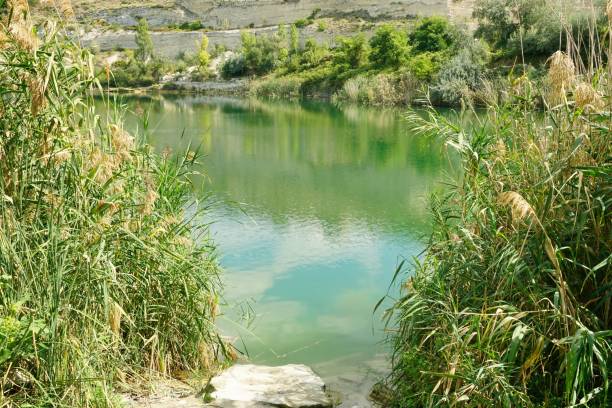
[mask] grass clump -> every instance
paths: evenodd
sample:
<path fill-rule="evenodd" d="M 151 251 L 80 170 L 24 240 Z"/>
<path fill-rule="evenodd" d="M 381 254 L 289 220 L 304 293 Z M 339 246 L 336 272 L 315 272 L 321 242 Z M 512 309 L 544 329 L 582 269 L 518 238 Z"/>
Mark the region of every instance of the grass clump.
<path fill-rule="evenodd" d="M 410 115 L 420 132 L 442 137 L 462 158 L 462 174 L 446 195 L 433 198 L 431 207 L 435 228 L 423 258 L 415 261 L 415 272 L 402 284 L 402 294 L 388 314 L 392 318 L 393 370 L 387 383 L 392 390 L 387 401 L 391 406 L 492 406 L 509 407 L 610 406 L 612 401 L 609 388 L 612 353 L 612 127 L 609 67 L 600 53 L 589 60 L 600 62 L 590 70 L 569 55 L 584 55 L 576 48 L 568 54 L 558 51 L 548 62 L 547 88 L 538 91 L 526 76 L 512 82 L 511 96 L 502 104 L 489 99 L 485 113 L 480 115 L 468 109 L 455 120 L 446 120 L 432 110 L 428 118 Z M 547 95 L 544 112 L 537 111 L 538 94 Z"/>
<path fill-rule="evenodd" d="M 93 72 L 92 55 L 62 41 L 51 22 L 43 28 L 44 38 L 37 38 L 29 21 L 27 2 L 13 0 L 4 5 L 0 30 L 0 406 L 62 406 L 97 407 L 118 405 L 113 392 L 120 386 L 151 375 L 171 375 L 182 370 L 209 370 L 218 355 L 225 350 L 214 327 L 220 284 L 214 246 L 205 229 L 193 221 L 203 210 L 193 201 L 188 177 L 194 156 L 159 157 L 138 138 L 128 133 L 114 117 L 97 117 L 89 91 L 99 87 Z"/>

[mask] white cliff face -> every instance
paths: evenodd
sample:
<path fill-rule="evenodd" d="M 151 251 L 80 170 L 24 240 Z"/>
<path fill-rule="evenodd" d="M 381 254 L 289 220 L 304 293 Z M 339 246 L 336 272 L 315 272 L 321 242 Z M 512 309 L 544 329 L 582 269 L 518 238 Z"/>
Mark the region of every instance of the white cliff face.
<path fill-rule="evenodd" d="M 77 17 L 87 31 L 81 34 L 82 45 L 101 51 L 117 51 L 136 48 L 135 34 L 132 29 L 140 18 L 145 18 L 152 29 L 152 38 L 157 54 L 170 58 L 175 58 L 183 53 L 196 53 L 205 31 L 175 31 L 161 30 L 173 25 L 198 21 L 210 30 L 206 31 L 211 49 L 219 44 L 232 51 L 240 47 L 240 30 L 249 27 L 257 35 L 275 33 L 279 24 L 287 24 L 316 15 L 321 18 L 330 17 L 358 17 L 372 21 L 380 21 L 432 15 L 448 16 L 461 23 L 470 20 L 474 0 L 146 0 L 142 1 L 130 0 L 72 0 Z M 318 42 L 333 45 L 337 36 L 350 36 L 356 33 L 349 30 L 317 30 L 315 25 L 301 29 L 302 38 L 315 38 Z M 93 21 L 104 21 L 114 29 L 104 29 Z M 369 38 L 372 34 L 372 29 L 359 30 Z M 40 11 L 43 18 L 46 12 Z"/>
<path fill-rule="evenodd" d="M 457 8 L 457 4 L 467 0 L 406 0 L 176 0 L 172 1 L 166 0 L 143 2 L 110 3 L 106 7 L 103 2 L 94 6 L 86 0 L 73 1 L 77 15 L 82 19 L 91 19 L 102 20 L 112 25 L 127 26 L 134 26 L 139 18 L 146 18 L 152 29 L 185 22 L 199 21 L 206 27 L 214 29 L 235 29 L 249 27 L 259 27 L 290 23 L 316 14 L 321 17 L 346 17 L 353 16 L 368 19 L 392 19 L 431 15 L 448 15 L 451 7 Z"/>

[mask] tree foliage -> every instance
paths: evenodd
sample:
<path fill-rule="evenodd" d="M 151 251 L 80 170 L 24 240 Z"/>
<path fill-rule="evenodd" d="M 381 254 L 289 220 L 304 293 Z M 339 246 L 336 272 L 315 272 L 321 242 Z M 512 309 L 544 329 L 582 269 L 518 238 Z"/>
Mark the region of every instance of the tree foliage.
<path fill-rule="evenodd" d="M 210 55 L 208 51 L 209 42 L 209 38 L 205 35 L 203 35 L 200 46 L 200 49 L 198 55 L 198 59 L 200 66 L 201 69 L 207 69 L 210 62 Z"/>
<path fill-rule="evenodd" d="M 338 45 L 336 48 L 335 56 L 334 60 L 337 65 L 345 65 L 351 68 L 359 68 L 367 64 L 369 60 L 370 48 L 368 43 L 363 33 L 351 38 L 342 38 L 338 39 Z"/>
<path fill-rule="evenodd" d="M 137 47 L 135 56 L 138 61 L 144 64 L 148 63 L 150 59 L 154 56 L 152 39 L 149 30 L 147 20 L 143 18 L 138 20 L 138 24 L 136 30 L 136 35 L 135 40 Z"/>
<path fill-rule="evenodd" d="M 370 45 L 372 50 L 370 56 L 370 61 L 376 66 L 380 68 L 389 67 L 399 67 L 407 62 L 409 53 L 408 36 L 405 31 L 398 29 L 391 25 L 385 24 L 378 29 L 370 41 Z"/>
<path fill-rule="evenodd" d="M 423 18 L 416 26 L 414 30 L 410 33 L 409 38 L 413 53 L 435 52 L 444 51 L 453 45 L 455 38 L 454 31 L 447 19 L 437 16 Z"/>

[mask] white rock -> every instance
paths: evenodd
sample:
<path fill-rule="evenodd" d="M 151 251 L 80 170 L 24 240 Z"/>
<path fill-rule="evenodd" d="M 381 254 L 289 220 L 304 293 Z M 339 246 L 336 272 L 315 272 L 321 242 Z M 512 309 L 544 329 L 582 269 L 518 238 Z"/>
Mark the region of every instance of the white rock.
<path fill-rule="evenodd" d="M 210 381 L 215 390 L 211 395 L 214 400 L 209 406 L 228 408 L 229 407 L 244 408 L 268 407 L 273 406 L 291 408 L 314 407 L 332 407 L 332 401 L 325 391 L 325 383 L 309 367 L 302 365 L 288 365 L 277 367 L 272 367 L 252 365 L 235 365 Z"/>

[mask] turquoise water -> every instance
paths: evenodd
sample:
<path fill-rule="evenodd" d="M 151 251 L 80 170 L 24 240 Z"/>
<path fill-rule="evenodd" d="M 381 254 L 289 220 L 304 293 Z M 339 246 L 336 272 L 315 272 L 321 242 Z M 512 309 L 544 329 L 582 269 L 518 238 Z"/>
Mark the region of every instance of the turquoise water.
<path fill-rule="evenodd" d="M 225 274 L 227 305 L 219 323 L 225 334 L 240 337 L 236 344 L 253 362 L 266 364 L 303 363 L 313 366 L 323 377 L 333 379 L 370 369 L 384 371 L 384 337 L 379 314 L 373 314 L 374 305 L 386 293 L 397 264 L 420 253 L 428 231 L 429 219 L 426 204 L 429 193 L 440 189 L 449 165 L 441 144 L 412 134 L 399 112 L 351 107 L 341 108 L 319 103 L 268 102 L 197 97 L 161 98 L 155 99 L 128 99 L 128 106 L 135 114 L 127 115 L 132 127 L 140 126 L 138 119 L 148 117 L 147 133 L 151 143 L 159 150 L 197 148 L 204 154 L 202 169 L 206 176 L 195 180 L 209 195 L 211 206 L 208 217 Z M 252 322 L 241 319 L 249 309 L 255 314 Z"/>

